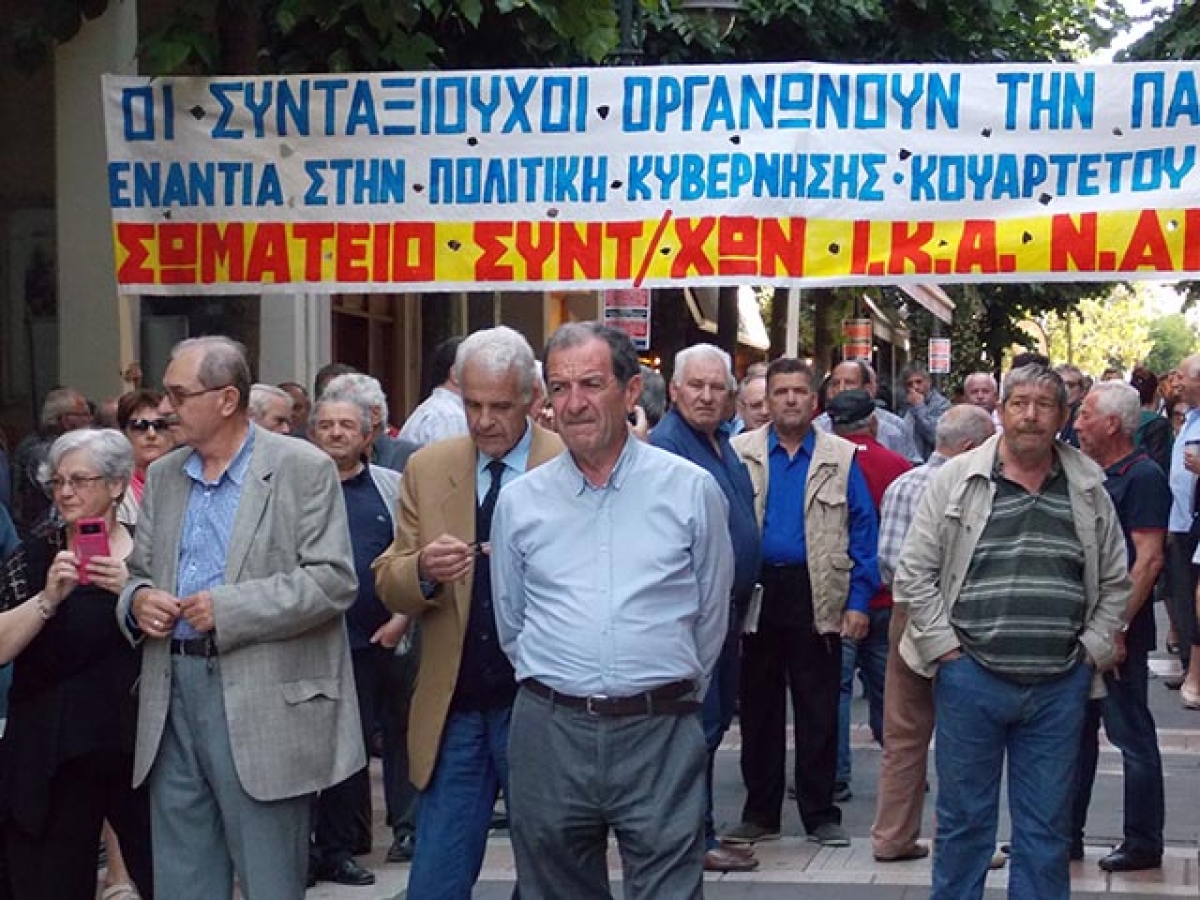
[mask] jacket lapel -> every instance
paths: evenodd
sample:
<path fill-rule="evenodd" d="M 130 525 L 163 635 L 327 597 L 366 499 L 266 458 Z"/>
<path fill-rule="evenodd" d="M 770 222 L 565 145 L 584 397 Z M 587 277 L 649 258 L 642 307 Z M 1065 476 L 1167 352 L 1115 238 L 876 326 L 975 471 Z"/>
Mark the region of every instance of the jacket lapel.
<path fill-rule="evenodd" d="M 275 457 L 268 441 L 263 439 L 263 432 L 259 431 L 255 438 L 254 447 L 239 501 L 229 545 L 226 569 L 226 583 L 234 583 L 240 580 L 241 572 L 267 510 L 272 487 Z"/>

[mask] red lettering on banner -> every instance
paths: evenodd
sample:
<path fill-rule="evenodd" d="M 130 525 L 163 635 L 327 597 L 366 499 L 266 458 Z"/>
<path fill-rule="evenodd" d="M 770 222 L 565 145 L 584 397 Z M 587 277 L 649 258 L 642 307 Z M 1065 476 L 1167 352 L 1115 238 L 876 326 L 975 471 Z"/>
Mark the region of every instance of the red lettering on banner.
<path fill-rule="evenodd" d="M 717 245 L 718 261 L 717 268 L 719 274 L 728 276 L 743 275 L 752 275 L 757 273 L 759 252 L 758 240 L 759 234 L 758 221 L 751 217 L 724 217 L 719 220 Z"/>
<path fill-rule="evenodd" d="M 1153 211 L 1147 210 L 1140 214 L 1119 267 L 1123 271 L 1135 271 L 1141 268 L 1149 268 L 1160 271 L 1172 271 L 1174 267 L 1169 248 L 1158 215 Z"/>
<path fill-rule="evenodd" d="M 1200 235 L 1200 209 L 1186 209 L 1184 213 L 1184 237 L 1183 246 L 1184 252 L 1182 270 L 1190 272 L 1200 270 L 1200 240 L 1196 240 L 1193 236 Z"/>
<path fill-rule="evenodd" d="M 576 272 L 586 279 L 598 279 L 602 277 L 603 247 L 603 227 L 601 223 L 560 223 L 559 228 L 559 280 L 573 280 Z"/>
<path fill-rule="evenodd" d="M 237 222 L 224 225 L 217 223 L 204 223 L 200 224 L 199 241 L 200 254 L 199 265 L 200 270 L 199 283 L 209 284 L 221 281 L 239 282 L 244 279 L 244 223 Z M 227 273 L 224 278 L 218 279 L 220 266 L 225 266 Z"/>
<path fill-rule="evenodd" d="M 344 283 L 365 282 L 371 280 L 371 274 L 363 264 L 368 256 L 368 243 L 370 236 L 370 226 L 366 223 L 339 223 L 337 227 L 336 252 L 336 280 Z M 383 277 L 376 280 L 385 280 Z"/>
<path fill-rule="evenodd" d="M 929 273 L 933 270 L 930 254 L 923 249 L 933 239 L 934 227 L 930 222 L 912 223 L 912 231 L 909 223 L 893 222 L 891 232 L 891 248 L 888 261 L 887 273 L 895 275 L 904 274 L 913 271 L 918 274 Z M 905 264 L 910 263 L 913 268 L 909 269 Z"/>
<path fill-rule="evenodd" d="M 624 281 L 633 278 L 633 241 L 643 234 L 643 227 L 641 222 L 613 222 L 606 225 L 606 235 L 615 243 L 614 278 Z"/>
<path fill-rule="evenodd" d="M 516 248 L 525 261 L 527 279 L 531 281 L 541 281 L 545 279 L 544 270 L 546 261 L 554 251 L 555 239 L 553 224 L 546 222 L 519 222 L 516 231 Z"/>
<path fill-rule="evenodd" d="M 165 223 L 159 226 L 158 239 L 158 246 L 160 269 L 160 284 L 195 284 L 196 262 L 198 256 L 197 239 L 197 225 L 193 223 Z"/>
<path fill-rule="evenodd" d="M 312 223 L 304 222 L 293 225 L 293 235 L 302 243 L 304 250 L 304 259 L 303 280 L 309 282 L 319 282 L 323 280 L 322 263 L 325 242 L 334 236 L 334 226 L 330 223 Z M 241 279 L 230 279 L 236 281 Z"/>
<path fill-rule="evenodd" d="M 1051 221 L 1051 243 L 1050 266 L 1051 271 L 1094 271 L 1096 267 L 1098 240 L 1098 217 L 1096 213 L 1085 213 L 1080 215 L 1078 223 L 1071 215 L 1055 215 Z"/>
<path fill-rule="evenodd" d="M 784 276 L 801 277 L 804 272 L 804 256 L 807 221 L 803 218 L 792 218 L 787 220 L 768 219 L 761 222 L 761 229 L 759 274 L 768 277 L 779 275 L 781 263 Z M 785 231 L 784 221 L 789 225 Z"/>
<path fill-rule="evenodd" d="M 513 281 L 513 266 L 499 262 L 508 250 L 503 238 L 512 238 L 513 224 L 505 222 L 477 222 L 474 226 L 473 233 L 475 242 L 483 253 L 475 265 L 476 276 L 481 282 Z"/>
<path fill-rule="evenodd" d="M 258 223 L 252 236 L 246 274 L 246 280 L 250 282 L 260 282 L 286 283 L 291 281 L 288 253 L 288 244 L 285 226 L 281 223 Z"/>
<path fill-rule="evenodd" d="M 963 222 L 963 230 L 956 255 L 955 270 L 958 274 L 970 271 L 978 271 L 984 273 L 996 273 L 999 269 L 996 239 L 996 222 L 989 220 L 968 220 Z"/>
<path fill-rule="evenodd" d="M 436 230 L 433 223 L 395 223 L 392 228 L 393 256 L 391 279 L 399 282 L 434 281 L 436 276 Z"/>
<path fill-rule="evenodd" d="M 850 270 L 851 274 L 860 275 L 867 274 L 870 257 L 871 243 L 871 221 L 857 220 L 853 222 L 851 253 Z"/>
<path fill-rule="evenodd" d="M 120 222 L 117 226 L 117 243 L 128 254 L 117 274 L 118 282 L 124 284 L 154 284 L 154 272 L 146 265 L 151 255 L 147 245 L 154 240 L 154 225 Z"/>
<path fill-rule="evenodd" d="M 717 222 L 712 216 L 693 220 L 680 218 L 675 220 L 675 231 L 680 243 L 679 251 L 672 263 L 670 271 L 670 278 L 682 278 L 692 273 L 701 276 L 712 275 L 716 270 L 705 252 L 704 243 L 712 232 Z"/>

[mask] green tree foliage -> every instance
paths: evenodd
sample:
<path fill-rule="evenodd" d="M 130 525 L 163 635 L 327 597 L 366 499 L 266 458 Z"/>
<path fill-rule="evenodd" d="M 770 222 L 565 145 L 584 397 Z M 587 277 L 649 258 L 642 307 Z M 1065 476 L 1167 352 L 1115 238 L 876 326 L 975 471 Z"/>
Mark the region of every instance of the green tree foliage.
<path fill-rule="evenodd" d="M 1146 358 L 1146 365 L 1156 373 L 1163 373 L 1175 368 L 1184 357 L 1191 354 L 1196 349 L 1198 336 L 1196 329 L 1182 313 L 1174 313 L 1154 319 L 1149 326 L 1149 336 L 1152 342 L 1152 347 Z"/>
<path fill-rule="evenodd" d="M 1142 363 L 1154 345 L 1150 329 L 1150 318 L 1145 300 L 1139 296 L 1137 290 L 1123 285 L 1116 285 L 1106 294 L 1082 298 L 1074 310 L 1058 315 L 1045 317 L 1041 322 L 1048 336 L 1050 356 L 1054 362 L 1072 362 L 1086 373 L 1099 377 L 1106 368 L 1115 367 L 1127 374 L 1134 366 Z"/>

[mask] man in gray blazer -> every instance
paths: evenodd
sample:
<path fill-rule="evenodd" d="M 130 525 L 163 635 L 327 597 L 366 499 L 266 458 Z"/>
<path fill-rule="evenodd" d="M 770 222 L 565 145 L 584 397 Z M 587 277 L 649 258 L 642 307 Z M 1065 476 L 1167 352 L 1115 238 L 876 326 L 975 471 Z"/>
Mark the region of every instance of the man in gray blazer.
<path fill-rule="evenodd" d="M 342 781 L 365 763 L 343 614 L 355 598 L 356 584 L 344 503 L 333 461 L 314 447 L 252 426 L 247 413 L 250 377 L 242 347 L 226 337 L 205 337 L 177 344 L 164 377 L 163 414 L 170 416 L 179 447 L 151 467 L 118 619 L 132 641 L 144 644 L 133 783 L 149 782 L 156 888 L 176 900 L 231 899 L 235 870 L 245 900 L 299 900 L 305 891 L 311 794 Z"/>

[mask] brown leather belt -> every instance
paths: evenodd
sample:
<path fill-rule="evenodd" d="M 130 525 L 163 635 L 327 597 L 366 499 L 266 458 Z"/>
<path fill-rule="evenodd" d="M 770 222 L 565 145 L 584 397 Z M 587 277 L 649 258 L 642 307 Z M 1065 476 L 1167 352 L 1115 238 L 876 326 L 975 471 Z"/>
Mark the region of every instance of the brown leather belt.
<path fill-rule="evenodd" d="M 701 703 L 694 699 L 683 699 L 695 692 L 695 684 L 688 680 L 676 681 L 636 695 L 621 697 L 596 696 L 582 697 L 561 693 L 534 679 L 527 679 L 521 683 L 524 688 L 556 705 L 583 711 L 598 717 L 621 717 L 647 715 L 681 715 L 695 712 L 700 709 Z"/>

